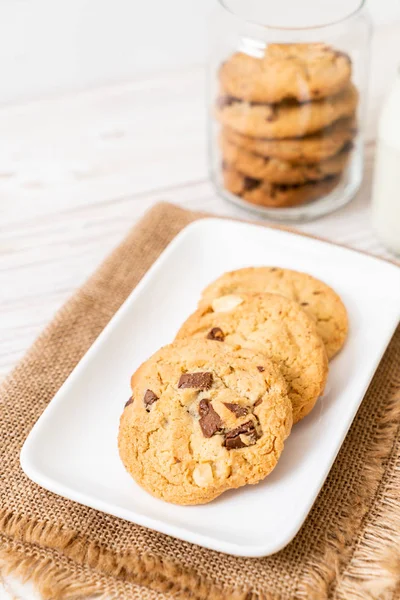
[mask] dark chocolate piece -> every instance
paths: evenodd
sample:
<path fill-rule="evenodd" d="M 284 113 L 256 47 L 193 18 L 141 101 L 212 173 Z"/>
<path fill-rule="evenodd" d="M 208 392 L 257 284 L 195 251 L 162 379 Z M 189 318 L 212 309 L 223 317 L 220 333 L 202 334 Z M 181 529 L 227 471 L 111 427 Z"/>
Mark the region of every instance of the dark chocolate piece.
<path fill-rule="evenodd" d="M 218 327 L 213 327 L 210 331 L 207 336 L 207 339 L 223 342 L 225 338 L 223 331 Z"/>
<path fill-rule="evenodd" d="M 245 176 L 243 179 L 243 191 L 252 191 L 252 190 L 257 188 L 260 184 L 260 180 Z"/>
<path fill-rule="evenodd" d="M 147 389 L 144 395 L 143 401 L 147 412 L 149 412 L 149 407 L 159 399 L 157 395 L 151 390 Z"/>
<path fill-rule="evenodd" d="M 133 397 L 130 397 L 126 403 L 125 404 L 125 408 L 129 405 L 133 403 Z"/>
<path fill-rule="evenodd" d="M 239 417 L 244 416 L 248 414 L 248 408 L 232 403 L 224 403 L 224 404 L 231 412 L 235 414 L 236 417 Z"/>
<path fill-rule="evenodd" d="M 222 109 L 226 107 L 228 107 L 238 102 L 240 102 L 240 100 L 232 96 L 226 95 L 228 96 L 220 96 L 217 100 L 217 104 L 218 108 Z"/>
<path fill-rule="evenodd" d="M 199 404 L 199 411 L 200 419 L 199 423 L 203 433 L 204 437 L 209 438 L 222 429 L 222 421 L 219 415 L 214 409 L 212 405 L 208 399 L 202 399 Z"/>
<path fill-rule="evenodd" d="M 277 119 L 278 115 L 278 111 L 276 105 L 270 105 L 271 113 L 266 117 L 266 121 L 269 122 L 273 122 Z"/>
<path fill-rule="evenodd" d="M 343 153 L 349 152 L 353 149 L 354 145 L 352 141 L 350 141 L 346 143 L 340 152 Z M 356 131 L 355 131 L 353 135 L 355 135 Z"/>
<path fill-rule="evenodd" d="M 193 373 L 186 373 L 182 374 L 179 380 L 178 388 L 192 388 L 202 390 L 207 390 L 211 388 L 213 381 L 213 376 L 211 372 L 197 372 Z"/>
<path fill-rule="evenodd" d="M 209 400 L 207 399 L 202 399 L 199 403 L 198 411 L 201 418 L 207 415 L 209 411 Z"/>
<path fill-rule="evenodd" d="M 265 368 L 262 366 L 257 366 L 258 371 L 263 372 L 265 371 Z"/>
<path fill-rule="evenodd" d="M 244 448 L 255 444 L 259 436 L 252 421 L 249 421 L 230 431 L 226 433 L 224 446 L 229 450 Z M 248 443 L 244 443 L 240 436 L 242 435 L 246 436 Z"/>

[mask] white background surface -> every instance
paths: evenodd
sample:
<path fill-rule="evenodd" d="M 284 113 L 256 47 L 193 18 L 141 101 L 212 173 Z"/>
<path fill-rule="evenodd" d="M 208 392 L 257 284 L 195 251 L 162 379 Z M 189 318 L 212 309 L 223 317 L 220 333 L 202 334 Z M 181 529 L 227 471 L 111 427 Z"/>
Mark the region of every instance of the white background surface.
<path fill-rule="evenodd" d="M 207 23 L 217 0 L 0 0 L 0 71 L 1 75 L 0 102 L 36 97 L 45 94 L 132 79 L 152 72 L 159 73 L 167 69 L 177 69 L 203 63 L 206 55 Z M 400 20 L 400 0 L 367 0 L 374 23 L 381 24 Z M 322 0 L 329 12 L 329 5 L 341 3 L 345 6 L 349 0 Z"/>
<path fill-rule="evenodd" d="M 247 215 L 218 199 L 208 181 L 205 148 L 204 75 L 202 68 L 191 66 L 203 62 L 205 19 L 213 0 L 84 0 L 0 0 L 0 103 L 12 99 L 25 99 L 51 93 L 51 98 L 0 109 L 0 381 L 15 364 L 62 303 L 77 289 L 147 208 L 160 200 L 168 200 L 190 208 L 243 217 Z M 369 205 L 376 117 L 384 94 L 400 61 L 400 28 L 393 19 L 400 19 L 399 0 L 370 0 L 376 21 L 391 23 L 379 26 L 374 36 L 367 152 L 367 171 L 363 188 L 355 201 L 344 210 L 319 221 L 302 225 L 302 230 L 381 255 L 389 256 L 373 235 L 369 217 Z M 16 597 L 33 600 L 33 590 L 8 577 L 9 593 L 0 584 L 0 600 Z M 132 82 L 60 96 L 58 92 L 134 78 Z M 149 26 L 158 28 L 159 36 L 149 35 Z"/>

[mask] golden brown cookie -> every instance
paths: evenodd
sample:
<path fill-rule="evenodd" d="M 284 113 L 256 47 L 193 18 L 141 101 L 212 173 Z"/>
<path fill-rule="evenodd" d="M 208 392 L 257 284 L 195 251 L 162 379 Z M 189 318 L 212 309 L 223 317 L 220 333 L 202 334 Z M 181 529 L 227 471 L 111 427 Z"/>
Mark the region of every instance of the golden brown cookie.
<path fill-rule="evenodd" d="M 119 438 L 119 452 L 126 469 L 141 486 L 154 496 L 178 504 L 199 504 L 211 501 L 226 490 L 257 483 L 268 475 L 276 465 L 292 425 L 292 410 L 285 381 L 276 365 L 262 354 L 206 340 L 191 340 L 178 341 L 161 349 L 143 364 L 131 378 L 132 398 L 127 402 L 120 421 Z"/>
<path fill-rule="evenodd" d="M 355 118 L 351 117 L 338 120 L 332 126 L 305 137 L 282 139 L 254 138 L 240 134 L 229 128 L 223 128 L 222 135 L 225 140 L 247 151 L 261 156 L 299 163 L 312 163 L 324 160 L 338 153 L 348 144 L 352 141 L 357 132 Z"/>
<path fill-rule="evenodd" d="M 275 267 L 248 267 L 225 273 L 213 282 L 203 291 L 199 306 L 209 305 L 214 299 L 223 296 L 245 292 L 256 293 L 271 293 L 278 294 L 298 302 L 304 311 L 314 319 L 318 333 L 325 345 L 329 359 L 333 357 L 342 347 L 346 339 L 348 331 L 348 319 L 346 309 L 341 299 L 333 289 L 323 282 L 306 273 Z"/>
<path fill-rule="evenodd" d="M 340 176 L 331 176 L 319 181 L 302 184 L 275 184 L 265 181 L 248 177 L 225 165 L 222 169 L 223 179 L 223 184 L 226 190 L 233 194 L 242 198 L 248 202 L 255 205 L 274 208 L 288 207 L 301 205 L 318 199 L 330 193 L 336 187 L 340 180 Z"/>
<path fill-rule="evenodd" d="M 292 162 L 270 157 L 266 157 L 247 151 L 232 143 L 222 135 L 220 141 L 220 146 L 224 163 L 243 174 L 251 178 L 264 180 L 271 183 L 286 184 L 301 184 L 310 181 L 318 181 L 332 175 L 336 175 L 342 172 L 346 166 L 351 152 L 351 144 L 347 145 L 337 154 L 327 159 L 312 163 L 300 163 Z"/>
<path fill-rule="evenodd" d="M 328 362 L 325 347 L 317 332 L 314 320 L 305 313 L 297 302 L 276 294 L 259 294 L 240 293 L 219 297 L 204 304 L 187 319 L 177 334 L 177 339 L 190 337 L 215 340 L 215 344 L 228 344 L 238 348 L 242 347 L 264 353 L 276 363 L 287 381 L 293 409 L 293 423 L 299 421 L 310 412 L 324 389 L 328 371 Z"/>
<path fill-rule="evenodd" d="M 346 88 L 336 95 L 321 100 L 300 104 L 296 102 L 287 100 L 279 104 L 260 104 L 246 102 L 231 96 L 220 96 L 215 111 L 217 120 L 223 125 L 249 137 L 284 138 L 290 138 L 308 135 L 325 128 L 339 119 L 353 115 L 358 102 L 358 93 L 353 84 L 349 84 Z"/>
<path fill-rule="evenodd" d="M 249 101 L 272 103 L 278 103 L 285 99 L 295 99 L 301 102 L 323 98 L 338 93 L 347 85 L 351 77 L 351 61 L 349 56 L 323 43 L 305 43 L 303 44 L 268 44 L 262 58 L 258 58 L 239 52 L 232 55 L 221 67 L 219 75 L 222 88 L 226 94 Z"/>

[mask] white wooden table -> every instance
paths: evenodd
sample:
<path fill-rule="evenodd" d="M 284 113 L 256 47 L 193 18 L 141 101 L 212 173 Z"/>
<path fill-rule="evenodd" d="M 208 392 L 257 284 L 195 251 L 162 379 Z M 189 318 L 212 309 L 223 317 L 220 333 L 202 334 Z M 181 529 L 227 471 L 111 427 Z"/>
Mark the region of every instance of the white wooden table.
<path fill-rule="evenodd" d="M 161 200 L 167 200 L 189 208 L 242 217 L 247 214 L 217 196 L 207 178 L 205 139 L 204 69 L 198 68 L 116 86 L 0 109 L 0 380 L 13 367 L 54 313 L 85 280 L 148 207 Z M 299 229 L 387 257 L 391 257 L 375 238 L 370 225 L 369 208 L 376 114 L 384 91 L 400 57 L 400 26 L 391 25 L 380 30 L 375 39 L 372 74 L 372 93 L 369 114 L 366 175 L 360 194 L 348 207 L 323 219 L 302 225 Z M 16 597 L 33 599 L 31 586 L 22 586 L 9 576 L 0 586 L 0 600 Z"/>

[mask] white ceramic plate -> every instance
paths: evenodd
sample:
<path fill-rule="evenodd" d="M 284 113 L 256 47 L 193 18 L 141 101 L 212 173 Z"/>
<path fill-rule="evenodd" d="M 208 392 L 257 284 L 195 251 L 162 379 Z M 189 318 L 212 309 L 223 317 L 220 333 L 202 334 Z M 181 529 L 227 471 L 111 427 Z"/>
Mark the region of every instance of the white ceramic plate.
<path fill-rule="evenodd" d="M 62 496 L 152 529 L 216 550 L 242 556 L 263 556 L 276 552 L 287 544 L 300 529 L 328 473 L 400 317 L 400 269 L 381 260 L 323 242 L 264 227 L 214 219 L 206 219 L 190 225 L 178 235 L 159 258 L 102 333 L 59 391 L 32 430 L 22 450 L 21 465 L 26 474 L 39 485 Z M 126 472 L 118 457 L 117 436 L 120 413 L 130 394 L 130 376 L 140 363 L 161 346 L 171 341 L 183 321 L 196 306 L 201 290 L 224 271 L 249 265 L 275 265 L 305 271 L 327 282 L 341 295 L 348 309 L 351 327 L 349 338 L 342 352 L 332 361 L 326 394 L 320 400 L 311 414 L 294 428 L 278 465 L 272 474 L 260 484 L 225 493 L 208 505 L 184 507 L 169 504 L 151 497 L 137 485 Z"/>

